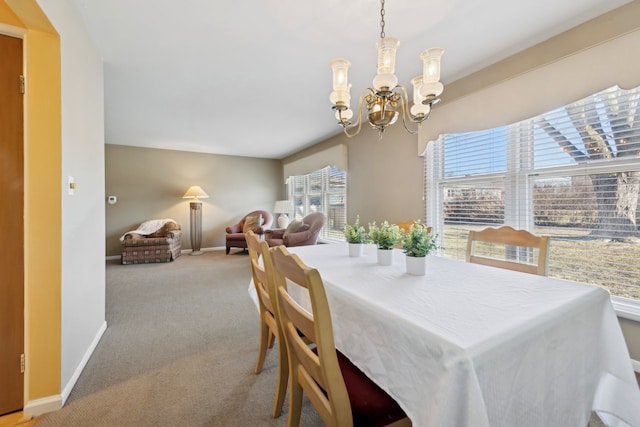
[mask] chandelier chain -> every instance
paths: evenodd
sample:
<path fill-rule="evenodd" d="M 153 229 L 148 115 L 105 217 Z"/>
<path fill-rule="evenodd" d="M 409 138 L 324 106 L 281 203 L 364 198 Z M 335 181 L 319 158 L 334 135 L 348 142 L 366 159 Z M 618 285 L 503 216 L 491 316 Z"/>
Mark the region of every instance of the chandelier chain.
<path fill-rule="evenodd" d="M 380 13 L 381 17 L 380 26 L 381 27 L 380 38 L 385 38 L 385 30 L 384 32 L 385 24 L 385 19 L 384 21 L 385 11 L 384 7 L 385 5 L 385 0 L 381 0 L 381 8 Z"/>

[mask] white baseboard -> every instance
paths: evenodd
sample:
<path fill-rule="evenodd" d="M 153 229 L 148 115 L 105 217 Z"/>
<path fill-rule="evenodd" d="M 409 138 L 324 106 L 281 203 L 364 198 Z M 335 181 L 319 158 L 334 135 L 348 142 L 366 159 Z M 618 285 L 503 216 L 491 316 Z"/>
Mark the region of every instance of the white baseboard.
<path fill-rule="evenodd" d="M 25 417 L 36 417 L 41 415 L 45 413 L 52 412 L 58 410 L 62 407 L 62 399 L 61 395 L 54 395 L 48 397 L 32 400 L 25 405 L 23 409 L 23 413 Z"/>
<path fill-rule="evenodd" d="M 106 256 L 106 260 L 116 260 L 121 259 L 121 255 L 116 255 L 112 256 Z"/>
<path fill-rule="evenodd" d="M 88 348 L 71 378 L 62 391 L 61 398 L 61 404 L 64 405 L 71 392 L 84 368 L 88 362 L 100 340 L 107 328 L 107 322 L 105 321 L 101 326 L 98 331 L 96 335 Z"/>
<path fill-rule="evenodd" d="M 640 361 L 639 361 L 632 359 L 631 358 L 632 366 L 635 372 L 640 373 Z"/>

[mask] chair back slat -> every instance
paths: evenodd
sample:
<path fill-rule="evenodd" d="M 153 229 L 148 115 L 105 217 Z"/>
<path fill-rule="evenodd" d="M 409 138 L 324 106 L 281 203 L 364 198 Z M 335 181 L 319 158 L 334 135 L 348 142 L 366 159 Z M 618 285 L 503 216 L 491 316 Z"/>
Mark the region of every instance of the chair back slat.
<path fill-rule="evenodd" d="M 274 310 L 268 288 L 268 280 L 266 271 L 264 267 L 260 262 L 261 253 L 262 249 L 260 243 L 261 243 L 260 239 L 250 230 L 246 235 L 246 239 L 249 253 L 253 281 L 257 291 L 259 303 L 263 305 L 267 310 L 273 314 Z"/>
<path fill-rule="evenodd" d="M 328 303 L 322 280 L 318 271 L 305 265 L 296 254 L 290 254 L 284 246 L 279 246 L 272 249 L 272 260 L 274 267 L 278 301 L 277 306 L 290 356 L 290 370 L 293 380 L 298 382 L 326 425 L 351 427 L 353 422 L 349 397 L 339 365 L 333 337 L 333 331 Z M 294 284 L 308 290 L 311 307 L 303 307 L 290 293 L 288 288 Z M 300 409 L 296 403 L 290 416 L 294 418 L 290 425 L 298 425 Z"/>

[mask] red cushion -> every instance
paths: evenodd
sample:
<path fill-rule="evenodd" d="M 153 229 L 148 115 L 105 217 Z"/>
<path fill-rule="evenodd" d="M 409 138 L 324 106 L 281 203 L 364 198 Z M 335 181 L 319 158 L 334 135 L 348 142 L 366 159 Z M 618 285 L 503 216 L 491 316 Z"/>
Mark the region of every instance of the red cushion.
<path fill-rule="evenodd" d="M 373 427 L 384 426 L 406 417 L 405 413 L 400 407 L 397 402 L 354 365 L 348 358 L 337 350 L 338 360 L 349 396 L 352 410 L 354 425 L 356 427 Z"/>

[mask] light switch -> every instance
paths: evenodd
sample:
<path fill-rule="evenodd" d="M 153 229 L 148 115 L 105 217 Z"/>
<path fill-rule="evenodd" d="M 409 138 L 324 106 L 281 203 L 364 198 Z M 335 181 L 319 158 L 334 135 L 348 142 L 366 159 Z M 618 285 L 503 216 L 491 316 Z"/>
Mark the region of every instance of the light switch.
<path fill-rule="evenodd" d="M 68 194 L 70 195 L 74 195 L 75 193 L 76 185 L 75 178 L 71 176 L 68 176 Z"/>

